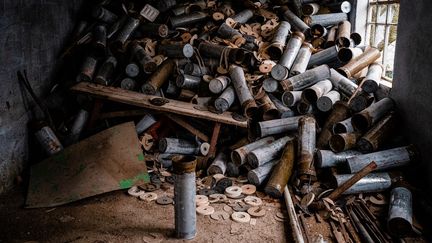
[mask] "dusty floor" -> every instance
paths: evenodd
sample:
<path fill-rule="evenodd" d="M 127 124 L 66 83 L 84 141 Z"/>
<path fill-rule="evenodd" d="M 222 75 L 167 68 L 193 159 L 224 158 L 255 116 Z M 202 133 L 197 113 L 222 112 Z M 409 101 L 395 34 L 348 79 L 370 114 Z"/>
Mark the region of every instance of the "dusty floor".
<path fill-rule="evenodd" d="M 32 209 L 23 209 L 24 201 L 24 191 L 16 190 L 0 198 L 0 242 L 24 242 L 28 241 L 39 242 L 93 242 L 97 243 L 108 242 L 179 242 L 171 236 L 174 229 L 174 206 L 160 206 L 154 202 L 146 203 L 128 195 L 123 191 L 112 192 L 56 208 Z M 285 204 L 281 203 L 266 203 L 267 213 L 263 218 L 257 218 L 256 225 L 236 223 L 231 220 L 221 221 L 216 221 L 207 216 L 197 215 L 197 227 L 198 233 L 196 239 L 186 242 L 286 242 L 286 237 L 290 235 L 285 223 L 276 220 L 275 214 L 283 209 Z M 217 205 L 216 210 L 222 210 L 222 205 Z"/>

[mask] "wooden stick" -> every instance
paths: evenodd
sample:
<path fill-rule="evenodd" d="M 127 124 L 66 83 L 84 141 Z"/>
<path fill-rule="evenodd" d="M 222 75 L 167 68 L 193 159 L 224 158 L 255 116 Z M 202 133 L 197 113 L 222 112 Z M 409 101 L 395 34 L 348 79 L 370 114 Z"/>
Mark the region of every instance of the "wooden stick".
<path fill-rule="evenodd" d="M 149 111 L 142 109 L 140 110 L 133 110 L 117 111 L 102 113 L 100 114 L 99 119 L 104 119 L 113 118 L 124 117 L 139 116 L 143 116 L 149 113 L 147 112 Z"/>
<path fill-rule="evenodd" d="M 167 117 L 171 120 L 179 125 L 190 132 L 191 133 L 196 136 L 200 139 L 206 142 L 209 142 L 209 138 L 208 136 L 192 126 L 184 120 L 181 118 L 177 116 L 169 114 L 166 114 Z"/>

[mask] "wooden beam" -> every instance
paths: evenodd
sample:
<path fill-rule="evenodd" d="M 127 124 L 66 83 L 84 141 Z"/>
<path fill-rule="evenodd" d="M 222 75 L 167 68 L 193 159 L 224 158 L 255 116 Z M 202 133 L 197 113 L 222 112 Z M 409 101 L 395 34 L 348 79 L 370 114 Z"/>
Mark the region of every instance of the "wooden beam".
<path fill-rule="evenodd" d="M 161 98 L 157 96 L 148 95 L 136 92 L 121 89 L 121 88 L 110 87 L 86 82 L 80 82 L 71 88 L 72 91 L 84 93 L 100 98 L 145 108 L 161 111 L 173 113 L 186 116 L 204 119 L 222 123 L 247 128 L 247 121 L 238 121 L 232 118 L 232 112 L 225 112 L 221 114 L 213 113 L 209 111 L 196 109 L 194 104 L 183 102 L 171 99 L 165 99 L 170 102 L 160 106 L 154 105 L 150 102 L 152 98 Z"/>
<path fill-rule="evenodd" d="M 165 115 L 171 120 L 191 133 L 199 138 L 205 142 L 209 142 L 209 137 L 205 134 L 198 130 L 181 118 L 177 116 L 169 114 Z"/>
<path fill-rule="evenodd" d="M 99 117 L 100 121 L 102 119 L 115 118 L 122 117 L 141 116 L 148 114 L 148 111 L 146 110 L 126 110 L 124 111 L 115 111 L 111 112 L 101 113 Z"/>

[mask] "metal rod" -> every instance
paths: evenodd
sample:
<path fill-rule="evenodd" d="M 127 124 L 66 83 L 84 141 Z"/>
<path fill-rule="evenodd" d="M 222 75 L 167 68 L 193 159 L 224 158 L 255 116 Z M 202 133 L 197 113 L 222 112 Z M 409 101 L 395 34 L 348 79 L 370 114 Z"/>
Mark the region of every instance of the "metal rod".
<path fill-rule="evenodd" d="M 159 151 L 163 153 L 183 154 L 187 155 L 198 154 L 200 153 L 200 146 L 194 142 L 192 142 L 185 140 L 174 138 L 162 138 L 159 142 Z"/>
<path fill-rule="evenodd" d="M 207 14 L 203 12 L 195 12 L 193 13 L 188 14 L 184 14 L 177 16 L 171 16 L 170 19 L 170 23 L 173 28 L 185 26 L 187 26 L 202 22 L 208 18 L 208 14 Z"/>
<path fill-rule="evenodd" d="M 201 77 L 198 77 L 190 75 L 185 74 L 181 74 L 177 76 L 176 82 L 177 86 L 183 89 L 189 89 L 193 90 L 198 88 L 201 82 Z"/>
<path fill-rule="evenodd" d="M 291 29 L 291 25 L 287 22 L 282 20 L 278 26 L 277 30 L 274 35 L 270 45 L 267 49 L 267 53 L 268 53 L 271 59 L 276 60 L 280 59 L 283 53 L 283 52 L 287 38 Z"/>
<path fill-rule="evenodd" d="M 309 26 L 304 22 L 301 19 L 285 6 L 281 7 L 281 9 L 283 12 L 283 18 L 289 22 L 295 29 L 303 33 L 307 33 L 309 30 Z"/>
<path fill-rule="evenodd" d="M 308 65 L 308 67 L 312 67 L 317 66 L 328 63 L 330 63 L 337 60 L 339 50 L 338 46 L 334 45 L 327 48 L 312 55 L 310 58 Z"/>

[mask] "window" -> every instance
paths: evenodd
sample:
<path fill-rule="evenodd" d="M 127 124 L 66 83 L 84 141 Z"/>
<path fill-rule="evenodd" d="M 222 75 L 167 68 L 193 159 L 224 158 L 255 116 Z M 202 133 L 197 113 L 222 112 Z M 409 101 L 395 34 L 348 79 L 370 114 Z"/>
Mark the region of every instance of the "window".
<path fill-rule="evenodd" d="M 391 81 L 393 77 L 394 62 L 396 42 L 397 28 L 400 4 L 399 5 L 399 0 L 368 0 L 367 13 L 368 13 L 367 17 L 365 39 L 365 44 L 378 48 L 382 54 L 382 58 L 381 62 L 384 68 L 385 75 L 383 75 L 387 81 Z"/>

